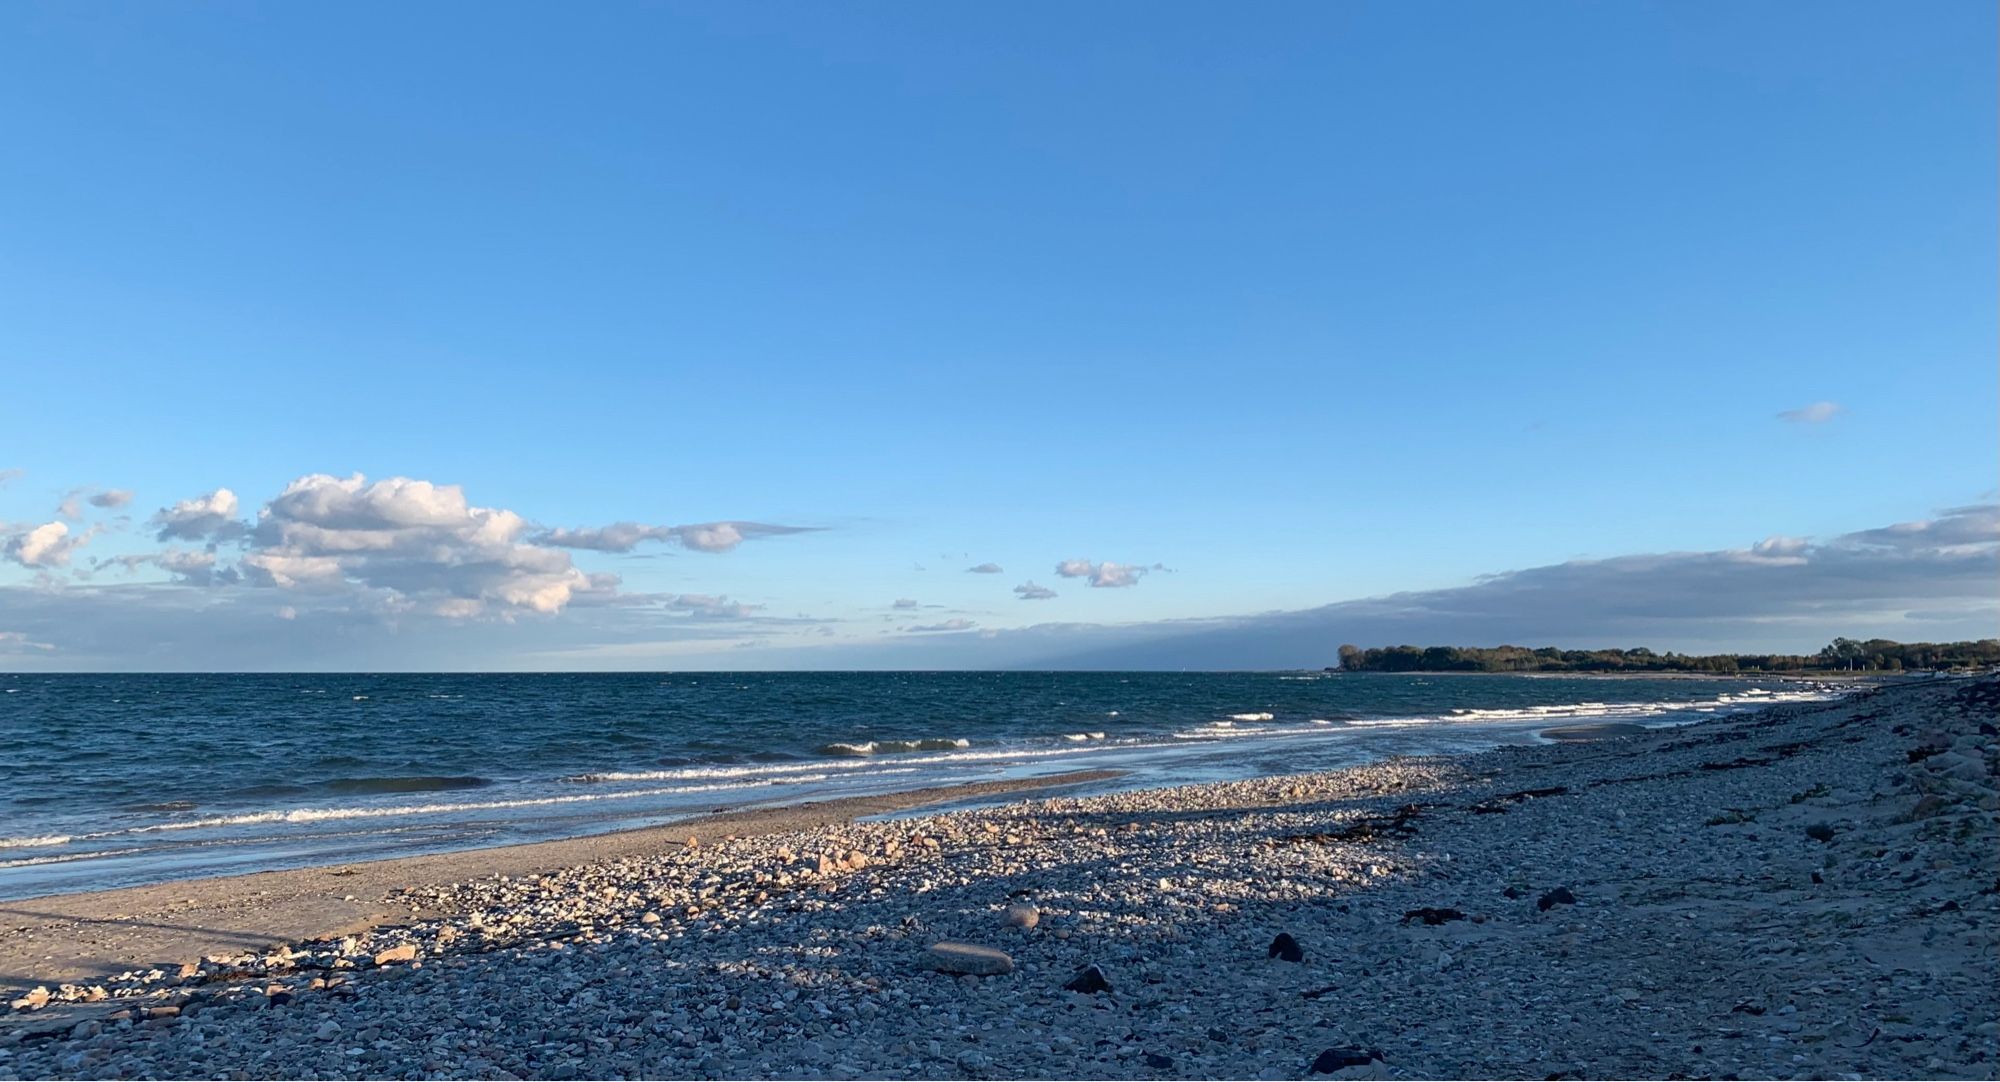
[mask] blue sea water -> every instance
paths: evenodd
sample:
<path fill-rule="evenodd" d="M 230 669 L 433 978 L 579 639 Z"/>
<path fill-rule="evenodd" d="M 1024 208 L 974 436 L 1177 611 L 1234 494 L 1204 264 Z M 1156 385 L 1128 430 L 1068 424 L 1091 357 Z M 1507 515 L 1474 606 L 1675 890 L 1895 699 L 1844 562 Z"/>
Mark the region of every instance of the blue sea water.
<path fill-rule="evenodd" d="M 1576 719 L 1675 724 L 1770 702 L 1836 695 L 1830 686 L 1776 681 L 1294 673 L 995 673 L 130 675 L 0 675 L 0 899 L 546 839 L 667 822 L 711 811 L 1096 768 L 1127 771 L 1113 786 L 1139 787 L 1331 768 L 1402 754 L 1450 753 L 1537 740 L 1539 729 Z"/>

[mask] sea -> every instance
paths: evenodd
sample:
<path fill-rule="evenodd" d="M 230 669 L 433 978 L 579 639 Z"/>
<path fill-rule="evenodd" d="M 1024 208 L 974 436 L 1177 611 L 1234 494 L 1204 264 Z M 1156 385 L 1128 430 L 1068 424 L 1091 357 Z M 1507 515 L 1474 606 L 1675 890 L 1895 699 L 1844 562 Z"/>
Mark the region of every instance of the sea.
<path fill-rule="evenodd" d="M 1672 726 L 1773 703 L 1837 697 L 1843 687 L 1812 681 L 1357 673 L 859 672 L 849 673 L 0 675 L 0 898 L 12 899 L 198 877 L 554 839 L 660 824 L 717 811 L 1093 769 L 1125 772 L 1094 789 L 1148 787 L 1335 768 L 1396 756 L 1456 753 L 1537 741 L 1546 727 L 1589 720 Z"/>

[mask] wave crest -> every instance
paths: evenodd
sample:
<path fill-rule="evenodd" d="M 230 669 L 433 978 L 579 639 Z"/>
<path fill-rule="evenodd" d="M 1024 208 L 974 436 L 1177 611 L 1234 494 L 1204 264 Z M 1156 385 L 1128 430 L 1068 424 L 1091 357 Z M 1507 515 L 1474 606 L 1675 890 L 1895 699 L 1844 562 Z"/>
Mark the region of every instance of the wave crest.
<path fill-rule="evenodd" d="M 913 740 L 884 740 L 855 743 L 835 742 L 815 749 L 816 754 L 835 757 L 859 757 L 890 753 L 955 750 L 970 747 L 970 740 L 962 738 L 925 738 Z"/>

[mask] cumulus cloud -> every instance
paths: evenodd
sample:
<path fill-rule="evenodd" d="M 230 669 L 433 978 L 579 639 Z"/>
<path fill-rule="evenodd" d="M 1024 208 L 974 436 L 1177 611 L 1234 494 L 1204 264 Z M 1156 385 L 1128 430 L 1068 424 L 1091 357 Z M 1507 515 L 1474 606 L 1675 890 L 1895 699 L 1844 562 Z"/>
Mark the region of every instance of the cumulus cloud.
<path fill-rule="evenodd" d="M 515 612 L 555 613 L 580 596 L 615 588 L 615 578 L 590 576 L 575 568 L 566 554 L 525 542 L 528 523 L 512 511 L 470 505 L 460 487 L 395 476 L 370 483 L 360 473 L 344 479 L 317 473 L 294 481 L 263 508 L 250 535 L 251 548 L 238 565 L 247 582 L 259 586 L 326 592 L 359 588 L 376 591 L 392 606 L 458 619 L 487 614 L 507 616 Z M 212 514 L 233 514 L 235 499 L 231 496 Z M 199 506 L 176 518 L 194 519 L 204 511 Z"/>
<path fill-rule="evenodd" d="M 687 525 L 649 525 L 623 521 L 602 527 L 549 529 L 537 532 L 532 539 L 538 545 L 619 553 L 630 552 L 644 542 L 673 542 L 692 550 L 709 553 L 729 552 L 745 541 L 766 537 L 809 532 L 815 528 L 742 521 L 724 521 Z"/>
<path fill-rule="evenodd" d="M 967 568 L 967 573 L 984 574 L 998 574 L 1004 571 L 1001 565 L 991 562 L 986 562 Z"/>
<path fill-rule="evenodd" d="M 1119 588 L 1133 586 L 1149 569 L 1145 567 L 1118 563 L 1109 561 L 1097 562 L 1086 559 L 1070 559 L 1059 562 L 1055 568 L 1055 574 L 1067 578 L 1086 578 L 1092 588 Z"/>
<path fill-rule="evenodd" d="M 1055 590 L 1040 585 L 1030 580 L 1013 588 L 1013 592 L 1020 600 L 1045 600 L 1058 596 Z"/>
<path fill-rule="evenodd" d="M 238 518 L 239 504 L 237 496 L 228 488 L 219 488 L 206 495 L 182 501 L 156 512 L 151 521 L 156 528 L 156 539 L 160 541 L 184 540 L 214 544 L 241 538 L 248 530 Z"/>
<path fill-rule="evenodd" d="M 6 535 L 0 550 L 8 559 L 27 568 L 52 569 L 68 566 L 73 553 L 88 543 L 97 533 L 95 527 L 73 537 L 67 524 L 60 521 L 52 521 L 40 525 L 16 529 Z"/>
<path fill-rule="evenodd" d="M 1781 411 L 1776 416 L 1780 419 L 1791 423 L 1818 424 L 1824 423 L 1844 412 L 1844 407 L 1831 401 L 1818 401 L 1799 408 Z"/>
<path fill-rule="evenodd" d="M 173 584 L 197 587 L 247 586 L 314 598 L 313 613 L 344 611 L 387 619 L 427 615 L 451 621 L 559 612 L 575 604 L 618 604 L 695 621 L 746 618 L 763 607 L 702 594 L 623 595 L 616 575 L 590 574 L 576 567 L 564 547 L 623 552 L 645 540 L 669 540 L 699 551 L 725 551 L 751 538 L 802 531 L 806 528 L 742 521 L 656 527 L 627 523 L 581 531 L 541 531 L 512 510 L 473 505 L 459 486 L 403 477 L 379 479 L 314 474 L 298 478 L 256 511 L 253 522 L 236 494 L 226 487 L 162 508 L 149 519 L 157 541 L 197 542 L 200 552 L 176 547 L 94 561 L 91 569 L 162 570 Z M 31 529 L 0 526 L 0 555 L 28 567 L 62 567 L 97 528 L 77 536 L 60 520 Z M 115 508 L 130 503 L 129 491 L 78 489 L 68 502 Z M 286 604 L 278 610 L 288 621 L 300 616 L 299 608 Z"/>
<path fill-rule="evenodd" d="M 974 621 L 963 618 L 953 618 L 935 624 L 906 626 L 902 630 L 907 633 L 940 633 L 965 631 L 974 629 L 977 625 Z"/>

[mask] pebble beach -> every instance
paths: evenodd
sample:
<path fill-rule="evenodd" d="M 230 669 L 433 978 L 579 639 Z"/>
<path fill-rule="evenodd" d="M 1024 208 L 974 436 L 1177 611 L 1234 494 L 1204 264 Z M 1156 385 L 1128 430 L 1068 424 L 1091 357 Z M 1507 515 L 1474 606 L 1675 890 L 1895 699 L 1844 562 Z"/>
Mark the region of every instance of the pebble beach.
<path fill-rule="evenodd" d="M 947 812 L 908 809 L 747 833 L 664 838 L 549 870 L 497 872 L 461 854 L 462 879 L 385 887 L 351 929 L 232 950 L 138 958 L 124 971 L 38 983 L 37 951 L 70 926 L 12 903 L 0 938 L 12 1006 L 0 1029 L 0 1077 L 811 1078 L 1993 1078 L 2000 1069 L 2000 679 L 1887 683 L 1832 702 L 1789 704 L 1677 728 L 1564 733 L 1550 743 L 1447 758 L 1404 758 L 1330 772 L 1088 796 L 1053 796 Z"/>

